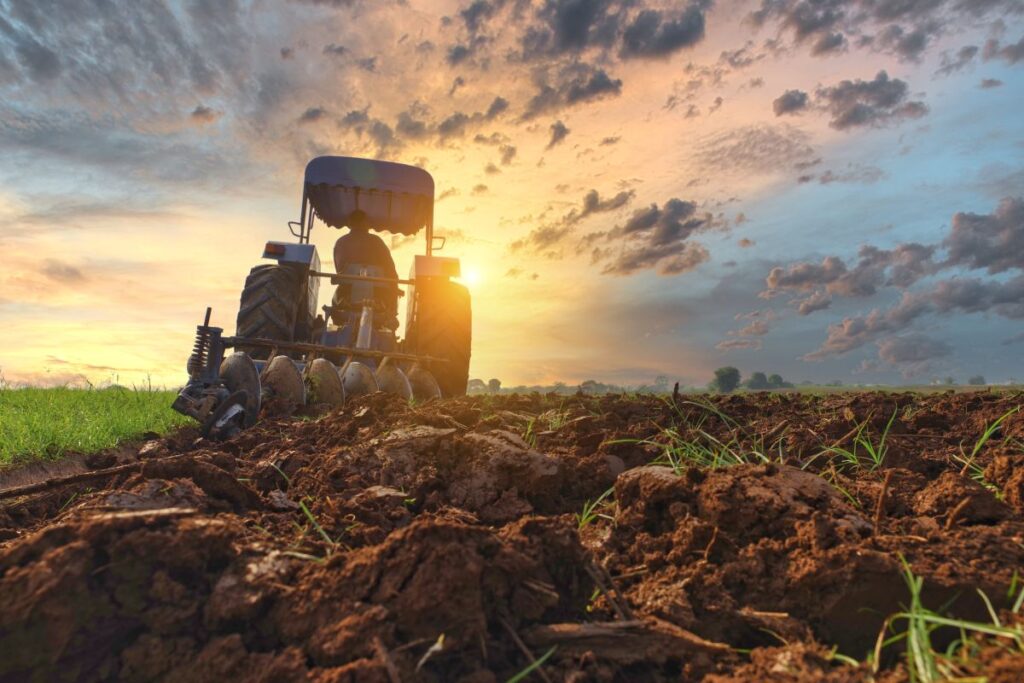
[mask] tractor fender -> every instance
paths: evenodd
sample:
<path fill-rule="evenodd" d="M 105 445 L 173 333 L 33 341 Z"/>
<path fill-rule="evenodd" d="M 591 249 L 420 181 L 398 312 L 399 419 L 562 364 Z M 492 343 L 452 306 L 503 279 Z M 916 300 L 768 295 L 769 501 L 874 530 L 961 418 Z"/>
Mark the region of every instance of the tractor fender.
<path fill-rule="evenodd" d="M 263 258 L 277 261 L 280 264 L 292 264 L 292 268 L 302 268 L 308 276 L 309 271 L 320 271 L 320 261 L 315 245 L 271 241 L 266 243 Z M 316 318 L 318 312 L 317 307 L 319 284 L 319 277 L 307 277 L 307 295 L 306 300 L 310 319 Z"/>

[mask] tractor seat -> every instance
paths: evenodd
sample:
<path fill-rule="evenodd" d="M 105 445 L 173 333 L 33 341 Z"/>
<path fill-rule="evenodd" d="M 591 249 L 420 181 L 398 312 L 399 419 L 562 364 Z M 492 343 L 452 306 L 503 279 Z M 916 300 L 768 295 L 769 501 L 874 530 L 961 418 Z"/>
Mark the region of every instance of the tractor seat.
<path fill-rule="evenodd" d="M 333 297 L 330 313 L 331 320 L 338 325 L 344 325 L 347 319 L 346 313 L 360 313 L 365 301 L 372 301 L 378 314 L 378 321 L 393 329 L 397 327 L 397 309 L 398 297 L 404 295 L 396 284 L 371 282 L 354 278 L 350 280 L 346 279 L 345 275 L 376 277 L 384 278 L 388 277 L 379 267 L 360 264 L 351 264 L 343 267 L 342 271 L 331 280 L 338 284 Z M 390 319 L 394 319 L 394 324 L 390 325 Z"/>

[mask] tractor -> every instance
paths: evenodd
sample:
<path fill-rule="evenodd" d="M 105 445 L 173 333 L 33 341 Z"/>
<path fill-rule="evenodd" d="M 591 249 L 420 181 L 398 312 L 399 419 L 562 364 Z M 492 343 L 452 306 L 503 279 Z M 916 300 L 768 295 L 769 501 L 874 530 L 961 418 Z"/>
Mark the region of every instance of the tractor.
<path fill-rule="evenodd" d="M 347 157 L 321 156 L 306 165 L 299 220 L 287 224 L 296 241 L 269 241 L 264 247 L 263 258 L 273 262 L 252 267 L 242 289 L 234 336 L 225 336 L 223 328 L 210 326 L 211 309 L 197 328 L 194 346 L 187 363 L 189 379 L 172 404 L 174 409 L 199 421 L 205 437 L 225 439 L 256 423 L 262 406 L 269 401 L 291 408 L 309 404 L 339 405 L 357 396 L 383 391 L 420 401 L 466 394 L 471 346 L 471 306 L 468 288 L 452 279 L 460 277 L 459 259 L 434 255 L 446 241 L 433 233 L 434 181 L 424 169 L 396 163 Z M 415 256 L 408 280 L 399 278 L 378 263 L 336 262 L 336 272 L 322 272 L 317 248 L 309 239 L 317 221 L 336 229 L 358 225 L 409 237 L 425 230 L 425 254 Z M 330 303 L 318 309 L 320 280 L 328 280 L 336 287 Z M 404 338 L 397 337 L 399 296 L 406 298 Z"/>

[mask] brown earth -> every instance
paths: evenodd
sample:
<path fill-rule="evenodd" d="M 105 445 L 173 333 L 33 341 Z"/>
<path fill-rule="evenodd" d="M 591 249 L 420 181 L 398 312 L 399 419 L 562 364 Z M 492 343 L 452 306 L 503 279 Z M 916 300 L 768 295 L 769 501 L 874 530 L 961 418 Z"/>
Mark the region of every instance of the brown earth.
<path fill-rule="evenodd" d="M 681 398 L 514 396 L 465 398 L 412 407 L 380 393 L 320 417 L 270 418 L 227 443 L 210 443 L 189 429 L 134 450 L 88 458 L 93 469 L 129 462 L 111 475 L 0 501 L 0 681 L 504 681 L 555 648 L 529 680 L 614 681 L 864 681 L 872 678 L 871 666 L 843 664 L 834 651 L 861 661 L 873 650 L 884 619 L 909 602 L 900 557 L 924 580 L 923 604 L 961 618 L 990 621 L 980 589 L 1010 622 L 1008 592 L 1024 569 L 1024 418 L 1014 413 L 978 452 L 973 470 L 955 458 L 970 454 L 987 425 L 1023 402 L 1021 394 L 857 394 L 767 394 Z M 685 441 L 729 444 L 736 452 L 766 454 L 750 463 L 715 469 L 657 464 L 668 428 Z M 894 413 L 882 467 L 855 470 L 822 452 L 829 446 L 849 447 L 860 422 L 876 442 Z M 1007 681 L 1024 667 L 1024 652 L 988 640 L 965 672 Z M 899 645 L 885 649 L 876 681 L 907 680 Z M 611 488 L 592 521 L 581 526 L 576 516 Z M 937 631 L 932 644 L 941 649 L 955 636 Z"/>

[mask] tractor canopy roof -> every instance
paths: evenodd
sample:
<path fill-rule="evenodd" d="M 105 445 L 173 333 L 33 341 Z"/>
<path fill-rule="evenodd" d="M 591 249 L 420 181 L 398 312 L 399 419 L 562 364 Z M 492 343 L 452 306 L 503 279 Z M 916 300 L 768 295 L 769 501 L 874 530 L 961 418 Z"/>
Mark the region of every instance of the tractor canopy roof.
<path fill-rule="evenodd" d="M 353 211 L 360 210 L 367 214 L 371 228 L 412 236 L 433 221 L 434 181 L 429 173 L 417 167 L 390 162 L 348 157 L 322 156 L 309 161 L 305 173 L 305 188 L 306 196 L 317 216 L 330 226 L 337 228 L 345 227 Z"/>

